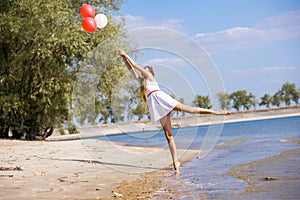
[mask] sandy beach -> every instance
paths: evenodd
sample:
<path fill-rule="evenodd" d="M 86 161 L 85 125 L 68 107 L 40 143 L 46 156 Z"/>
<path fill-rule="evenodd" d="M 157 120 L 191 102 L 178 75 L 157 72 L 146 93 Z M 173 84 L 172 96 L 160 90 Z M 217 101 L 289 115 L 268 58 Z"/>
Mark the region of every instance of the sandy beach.
<path fill-rule="evenodd" d="M 165 184 L 164 179 L 173 175 L 170 166 L 171 160 L 168 148 L 136 147 L 123 146 L 107 141 L 98 141 L 94 143 L 82 142 L 82 139 L 90 137 L 96 134 L 111 134 L 155 130 L 161 128 L 148 122 L 141 123 L 129 123 L 104 125 L 97 128 L 95 132 L 86 133 L 82 128 L 83 135 L 68 135 L 60 136 L 56 133 L 45 141 L 30 141 L 0 140 L 1 149 L 0 180 L 0 193 L 1 199 L 150 199 L 162 199 L 169 198 L 155 192 Z M 299 168 L 288 174 L 273 174 L 268 172 L 268 167 L 274 163 L 285 163 L 279 166 L 278 172 L 285 171 L 285 167 L 289 168 L 288 162 L 293 166 L 293 160 L 299 159 L 299 150 L 287 152 L 271 158 L 256 162 L 256 166 L 252 163 L 234 168 L 229 173 L 241 179 L 249 180 L 249 187 L 239 196 L 233 196 L 233 198 L 251 198 L 254 193 L 260 193 L 263 197 L 275 190 L 282 184 L 299 185 Z M 300 116 L 300 107 L 282 109 L 262 110 L 254 112 L 245 112 L 233 113 L 230 117 L 222 118 L 199 117 L 195 116 L 176 119 L 172 122 L 174 127 L 184 127 L 223 122 L 227 123 L 231 122 L 292 116 Z M 178 152 L 183 163 L 187 161 L 200 151 L 186 151 Z M 92 146 L 96 145 L 99 156 L 95 157 Z M 172 189 L 176 194 L 176 184 Z M 253 177 L 254 172 L 261 175 Z M 264 182 L 273 183 L 265 186 Z"/>

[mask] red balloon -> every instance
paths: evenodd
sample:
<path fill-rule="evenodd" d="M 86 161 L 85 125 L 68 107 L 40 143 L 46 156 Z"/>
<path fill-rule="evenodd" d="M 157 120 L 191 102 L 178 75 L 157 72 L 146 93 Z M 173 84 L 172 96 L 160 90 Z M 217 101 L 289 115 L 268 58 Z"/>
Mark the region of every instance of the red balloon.
<path fill-rule="evenodd" d="M 81 8 L 80 10 L 80 14 L 81 14 L 83 18 L 90 17 L 92 17 L 93 18 L 95 14 L 95 12 L 94 7 L 88 4 L 84 4 Z"/>
<path fill-rule="evenodd" d="M 82 26 L 84 30 L 88 32 L 92 32 L 96 31 L 97 27 L 97 25 L 94 19 L 95 18 L 90 17 L 86 17 L 82 22 Z"/>

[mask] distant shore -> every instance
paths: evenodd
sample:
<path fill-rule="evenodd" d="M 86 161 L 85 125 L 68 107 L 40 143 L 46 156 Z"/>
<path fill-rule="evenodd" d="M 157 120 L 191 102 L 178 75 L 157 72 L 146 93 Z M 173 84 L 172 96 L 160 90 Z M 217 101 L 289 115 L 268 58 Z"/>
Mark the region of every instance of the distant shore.
<path fill-rule="evenodd" d="M 242 111 L 234 112 L 229 116 L 205 115 L 201 115 L 185 116 L 172 119 L 172 124 L 173 128 L 182 128 L 187 127 L 202 126 L 214 124 L 220 124 L 240 122 L 258 120 L 259 120 L 288 117 L 296 116 L 300 116 L 300 106 L 294 106 L 290 107 L 283 107 L 277 108 L 261 109 L 246 111 Z M 86 137 L 90 137 L 98 135 L 107 135 L 147 131 L 160 130 L 161 128 L 160 124 L 158 123 L 153 124 L 149 121 L 140 121 L 138 122 L 131 122 L 110 124 L 96 125 L 98 126 L 80 127 L 78 128 L 81 134 L 75 134 L 60 135 L 58 131 L 55 131 L 53 135 L 46 139 L 49 141 L 64 140 L 73 139 L 77 139 Z"/>

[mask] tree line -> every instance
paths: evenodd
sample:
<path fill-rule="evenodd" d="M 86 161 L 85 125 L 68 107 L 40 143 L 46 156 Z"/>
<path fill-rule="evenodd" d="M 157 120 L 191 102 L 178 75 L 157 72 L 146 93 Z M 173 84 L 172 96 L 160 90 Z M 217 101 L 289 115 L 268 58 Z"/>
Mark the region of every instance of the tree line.
<path fill-rule="evenodd" d="M 287 106 L 290 106 L 293 101 L 295 105 L 298 105 L 300 96 L 300 89 L 297 89 L 296 84 L 287 82 L 286 83 L 282 85 L 281 89 L 279 90 L 274 94 L 265 94 L 259 99 L 257 99 L 255 95 L 250 92 L 249 94 L 246 90 L 239 90 L 229 94 L 222 92 L 217 95 L 222 109 L 230 109 L 232 108 L 238 111 L 242 109 L 245 110 L 250 110 L 251 108 L 255 109 L 258 106 L 264 106 L 268 108 L 272 106 L 280 107 L 283 103 Z"/>

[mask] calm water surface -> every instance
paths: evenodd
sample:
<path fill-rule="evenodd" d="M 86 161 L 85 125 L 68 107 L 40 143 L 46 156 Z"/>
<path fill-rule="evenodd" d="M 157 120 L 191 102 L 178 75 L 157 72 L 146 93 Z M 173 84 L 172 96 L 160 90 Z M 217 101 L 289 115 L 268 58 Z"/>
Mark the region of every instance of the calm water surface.
<path fill-rule="evenodd" d="M 276 155 L 284 151 L 292 149 L 299 148 L 299 145 L 280 141 L 284 138 L 296 138 L 300 139 L 300 117 L 289 117 L 284 118 L 225 124 L 216 145 L 211 152 L 204 157 L 192 159 L 181 168 L 181 176 L 167 178 L 171 185 L 178 185 L 179 194 L 175 197 L 179 199 L 198 199 L 205 196 L 205 198 L 212 199 L 218 198 L 222 199 L 228 195 L 240 192 L 248 185 L 242 180 L 226 175 L 231 168 L 257 160 Z M 109 136 L 108 139 L 112 141 L 119 142 L 124 145 L 141 146 L 152 146 L 167 147 L 163 131 L 150 132 L 129 134 L 115 135 Z M 174 136 L 178 148 L 186 148 L 200 150 L 204 138 L 209 126 L 197 127 L 174 129 Z M 167 185 L 156 193 L 160 194 L 174 196 L 170 191 Z"/>

